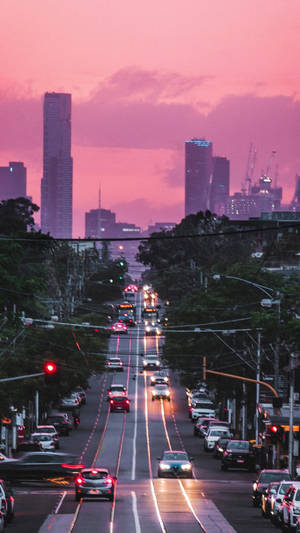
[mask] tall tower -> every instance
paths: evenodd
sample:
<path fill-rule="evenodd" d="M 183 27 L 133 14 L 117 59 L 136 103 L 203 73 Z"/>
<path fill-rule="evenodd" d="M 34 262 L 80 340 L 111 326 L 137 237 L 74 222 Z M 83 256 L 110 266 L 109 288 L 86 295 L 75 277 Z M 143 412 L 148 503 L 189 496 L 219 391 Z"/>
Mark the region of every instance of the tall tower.
<path fill-rule="evenodd" d="M 230 161 L 225 157 L 214 156 L 213 159 L 213 175 L 210 193 L 210 210 L 220 216 L 225 213 L 225 206 L 229 196 L 230 172 Z"/>
<path fill-rule="evenodd" d="M 72 201 L 73 179 L 73 160 L 71 156 L 71 94 L 55 93 L 46 93 L 44 99 L 44 128 L 43 151 L 43 177 L 41 181 L 41 228 L 44 233 L 50 233 L 52 237 L 61 238 L 72 238 Z"/>
<path fill-rule="evenodd" d="M 212 142 L 204 139 L 197 139 L 195 138 L 185 142 L 185 216 L 196 213 L 200 211 L 206 211 L 209 207 L 209 200 L 210 186 L 212 178 L 212 171 L 213 167 L 212 160 Z"/>

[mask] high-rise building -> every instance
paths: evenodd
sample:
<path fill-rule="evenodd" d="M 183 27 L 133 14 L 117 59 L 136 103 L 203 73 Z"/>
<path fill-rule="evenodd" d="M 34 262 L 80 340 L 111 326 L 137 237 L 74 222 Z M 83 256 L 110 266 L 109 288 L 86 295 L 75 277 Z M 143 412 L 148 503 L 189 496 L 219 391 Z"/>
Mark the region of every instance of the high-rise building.
<path fill-rule="evenodd" d="M 97 209 L 93 209 L 85 213 L 85 238 L 102 238 L 111 237 L 116 223 L 116 214 L 111 211 L 106 209 L 99 208 Z"/>
<path fill-rule="evenodd" d="M 43 153 L 43 177 L 41 183 L 41 228 L 44 233 L 50 233 L 52 237 L 61 238 L 72 238 L 72 200 L 73 178 L 73 160 L 71 156 L 71 95 L 60 93 L 46 93 L 44 99 L 44 130 Z"/>
<path fill-rule="evenodd" d="M 229 197 L 230 169 L 230 164 L 229 160 L 225 157 L 213 157 L 213 174 L 210 193 L 210 210 L 220 216 L 221 216 L 225 213 L 225 209 L 226 203 Z"/>
<path fill-rule="evenodd" d="M 0 201 L 22 197 L 26 197 L 26 188 L 27 172 L 23 162 L 9 162 L 9 167 L 0 167 Z"/>
<path fill-rule="evenodd" d="M 212 142 L 201 139 L 193 138 L 194 139 L 185 142 L 185 216 L 209 209 L 210 193 L 210 186 L 212 179 L 213 164 L 212 151 Z"/>

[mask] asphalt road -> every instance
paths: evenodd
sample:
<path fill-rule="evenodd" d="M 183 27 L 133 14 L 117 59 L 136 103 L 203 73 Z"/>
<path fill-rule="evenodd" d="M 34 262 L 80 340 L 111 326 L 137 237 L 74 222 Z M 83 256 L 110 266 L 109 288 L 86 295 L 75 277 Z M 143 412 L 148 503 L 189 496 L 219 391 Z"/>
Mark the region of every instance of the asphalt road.
<path fill-rule="evenodd" d="M 108 467 L 117 478 L 116 497 L 114 502 L 102 501 L 91 501 L 75 502 L 73 487 L 58 483 L 52 487 L 40 484 L 16 486 L 16 519 L 7 527 L 7 531 L 13 533 L 88 533 L 104 532 L 111 533 L 192 533 L 202 531 L 209 533 L 267 533 L 276 530 L 269 521 L 262 518 L 259 510 L 251 506 L 251 485 L 256 474 L 238 471 L 221 472 L 219 461 L 204 451 L 202 440 L 193 436 L 193 427 L 188 416 L 185 392 L 176 379 L 176 375 L 171 375 L 171 402 L 151 401 L 150 372 L 140 372 L 142 365 L 141 353 L 156 353 L 164 340 L 143 336 L 143 326 L 130 329 L 128 336 L 112 337 L 110 343 L 110 352 L 121 357 L 124 363 L 124 372 L 108 373 L 92 378 L 87 395 L 87 405 L 82 407 L 80 427 L 69 436 L 61 438 L 61 451 L 76 453 L 87 466 L 91 465 Z M 157 457 L 170 448 L 188 451 L 194 458 L 194 480 L 157 479 Z M 132 407 L 128 414 L 110 413 L 105 391 L 111 382 L 127 384 Z"/>

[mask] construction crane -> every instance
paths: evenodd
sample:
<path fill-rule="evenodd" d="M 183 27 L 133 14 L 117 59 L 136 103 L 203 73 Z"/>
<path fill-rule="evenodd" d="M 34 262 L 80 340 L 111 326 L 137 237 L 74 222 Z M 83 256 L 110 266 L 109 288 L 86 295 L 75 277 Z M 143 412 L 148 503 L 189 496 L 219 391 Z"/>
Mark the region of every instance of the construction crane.
<path fill-rule="evenodd" d="M 251 195 L 251 188 L 254 171 L 255 166 L 256 162 L 257 152 L 255 148 L 253 150 L 253 143 L 250 143 L 250 145 L 246 169 L 245 180 L 245 186 L 243 190 L 247 191 L 247 195 Z"/>
<path fill-rule="evenodd" d="M 269 161 L 267 167 L 266 172 L 265 174 L 263 170 L 262 173 L 262 179 L 266 181 L 272 181 L 271 177 L 270 177 L 272 166 L 273 161 L 276 154 L 276 150 L 272 150 Z"/>

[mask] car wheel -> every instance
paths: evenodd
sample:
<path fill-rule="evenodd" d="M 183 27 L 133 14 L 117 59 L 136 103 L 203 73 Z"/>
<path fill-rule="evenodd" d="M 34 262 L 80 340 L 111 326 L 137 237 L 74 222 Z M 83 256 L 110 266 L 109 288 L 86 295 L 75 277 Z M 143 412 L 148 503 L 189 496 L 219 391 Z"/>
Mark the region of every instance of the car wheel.
<path fill-rule="evenodd" d="M 75 501 L 78 501 L 76 502 L 80 501 L 81 497 L 77 492 L 75 495 Z"/>
<path fill-rule="evenodd" d="M 197 432 L 195 428 L 194 427 L 193 435 L 196 436 L 197 436 Z"/>
<path fill-rule="evenodd" d="M 254 507 L 259 507 L 259 502 L 255 499 L 254 500 L 253 498 L 252 503 Z"/>
<path fill-rule="evenodd" d="M 168 398 L 169 403 L 170 402 L 170 398 Z"/>
<path fill-rule="evenodd" d="M 261 509 L 261 513 L 262 517 L 266 518 L 266 514 L 264 510 L 263 509 L 262 507 Z"/>
<path fill-rule="evenodd" d="M 12 511 L 8 516 L 6 521 L 8 522 L 6 523 L 10 523 L 14 518 L 14 511 Z"/>

